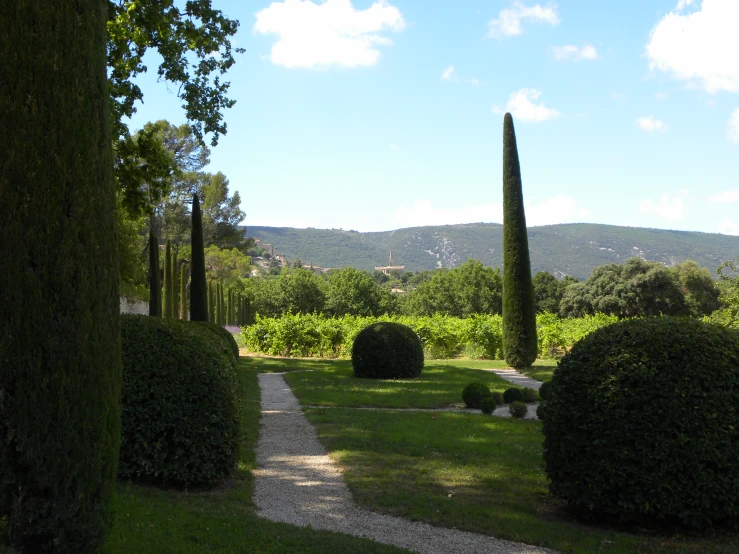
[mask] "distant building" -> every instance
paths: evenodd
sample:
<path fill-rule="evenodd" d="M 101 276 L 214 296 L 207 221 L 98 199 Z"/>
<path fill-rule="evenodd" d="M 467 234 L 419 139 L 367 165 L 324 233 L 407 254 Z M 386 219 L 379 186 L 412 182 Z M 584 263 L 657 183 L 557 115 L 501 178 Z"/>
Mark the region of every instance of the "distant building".
<path fill-rule="evenodd" d="M 392 249 L 390 249 L 389 261 L 387 266 L 377 267 L 373 268 L 377 271 L 379 271 L 389 276 L 392 270 L 399 271 L 403 271 L 405 268 L 405 266 L 394 265 L 394 262 L 392 254 Z"/>

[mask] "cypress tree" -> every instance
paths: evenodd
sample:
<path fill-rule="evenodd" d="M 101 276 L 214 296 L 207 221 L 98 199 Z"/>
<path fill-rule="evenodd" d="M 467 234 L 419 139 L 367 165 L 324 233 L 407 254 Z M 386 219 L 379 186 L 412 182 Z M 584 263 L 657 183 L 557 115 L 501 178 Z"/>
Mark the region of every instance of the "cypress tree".
<path fill-rule="evenodd" d="M 179 296 L 180 300 L 179 311 L 179 317 L 182 321 L 187 319 L 187 266 L 184 262 L 181 263 L 179 283 L 180 287 L 180 291 Z"/>
<path fill-rule="evenodd" d="M 164 274 L 163 307 L 163 316 L 169 318 L 173 318 L 173 296 L 172 265 L 172 254 L 170 241 L 168 238 L 165 242 L 165 249 L 164 266 L 163 270 Z"/>
<path fill-rule="evenodd" d="M 205 267 L 204 247 L 202 221 L 198 195 L 193 194 L 191 243 L 192 251 L 190 295 L 190 320 L 195 321 L 208 321 L 207 302 L 207 289 Z"/>
<path fill-rule="evenodd" d="M 234 310 L 233 299 L 233 293 L 232 289 L 228 289 L 227 300 L 228 303 L 227 308 L 227 319 L 226 324 L 229 325 L 233 324 L 234 315 L 233 314 Z"/>
<path fill-rule="evenodd" d="M 161 317 L 162 315 L 160 275 L 159 252 L 158 241 L 152 230 L 150 230 L 149 237 L 149 286 L 150 292 L 149 311 L 149 315 L 155 317 Z"/>
<path fill-rule="evenodd" d="M 180 271 L 177 270 L 177 264 L 175 256 L 173 252 L 172 271 L 173 293 L 173 317 L 179 319 L 180 317 Z"/>
<path fill-rule="evenodd" d="M 208 321 L 215 322 L 215 307 L 214 303 L 215 297 L 213 286 L 213 282 L 211 280 L 208 284 Z"/>
<path fill-rule="evenodd" d="M 0 192 L 0 404 L 0 514 L 9 544 L 18 552 L 86 553 L 100 551 L 112 517 L 109 505 L 117 469 L 120 434 L 120 400 L 121 372 L 119 270 L 108 84 L 106 74 L 106 1 L 80 0 L 73 2 L 25 2 L 0 1 Z"/>
<path fill-rule="evenodd" d="M 503 326 L 502 330 L 504 355 L 507 363 L 514 368 L 528 367 L 535 361 L 537 354 L 537 341 L 534 291 L 532 282 L 520 168 L 512 116 L 507 112 L 504 117 L 503 190 L 504 218 L 503 223 L 504 255 L 503 270 Z"/>

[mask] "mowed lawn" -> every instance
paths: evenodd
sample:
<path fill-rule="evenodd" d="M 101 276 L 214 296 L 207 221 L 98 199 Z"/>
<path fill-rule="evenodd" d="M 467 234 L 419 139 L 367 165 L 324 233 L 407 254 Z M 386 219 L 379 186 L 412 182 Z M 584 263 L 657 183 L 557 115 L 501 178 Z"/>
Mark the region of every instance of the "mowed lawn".
<path fill-rule="evenodd" d="M 249 368 L 255 371 L 282 371 L 303 405 L 324 406 L 305 410 L 308 418 L 316 426 L 320 440 L 344 472 L 345 479 L 357 503 L 380 512 L 439 525 L 478 532 L 573 553 L 605 552 L 610 553 L 661 552 L 734 554 L 739 551 L 739 534 L 721 531 L 701 535 L 587 524 L 573 518 L 561 501 L 550 496 L 542 458 L 541 422 L 488 417 L 480 413 L 406 412 L 350 409 L 354 407 L 430 408 L 461 405 L 461 390 L 470 381 L 482 381 L 493 390 L 505 390 L 510 384 L 484 369 L 505 366 L 504 362 L 468 360 L 428 361 L 420 379 L 379 381 L 354 378 L 349 361 L 250 358 Z M 527 374 L 542 380 L 549 380 L 557 362 L 540 360 Z"/>

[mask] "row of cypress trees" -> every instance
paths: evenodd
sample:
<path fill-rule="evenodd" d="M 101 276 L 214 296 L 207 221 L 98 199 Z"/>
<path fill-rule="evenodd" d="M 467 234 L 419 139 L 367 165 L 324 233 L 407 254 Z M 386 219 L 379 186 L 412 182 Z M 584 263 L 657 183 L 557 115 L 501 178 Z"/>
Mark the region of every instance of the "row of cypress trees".
<path fill-rule="evenodd" d="M 165 243 L 165 249 L 163 269 L 164 281 L 164 286 L 160 288 L 159 279 L 160 266 L 158 262 L 159 254 L 158 243 L 155 236 L 150 233 L 149 249 L 150 253 L 150 297 L 157 300 L 150 302 L 149 312 L 151 316 L 172 318 L 187 319 L 187 311 L 188 301 L 187 296 L 188 264 L 187 260 L 177 260 L 177 249 L 172 249 L 169 239 Z"/>
<path fill-rule="evenodd" d="M 213 281 L 208 282 L 208 320 L 216 323 L 222 326 L 227 325 L 245 325 L 251 322 L 252 313 L 250 303 L 248 299 L 233 289 L 229 288 L 225 292 L 222 283 Z"/>

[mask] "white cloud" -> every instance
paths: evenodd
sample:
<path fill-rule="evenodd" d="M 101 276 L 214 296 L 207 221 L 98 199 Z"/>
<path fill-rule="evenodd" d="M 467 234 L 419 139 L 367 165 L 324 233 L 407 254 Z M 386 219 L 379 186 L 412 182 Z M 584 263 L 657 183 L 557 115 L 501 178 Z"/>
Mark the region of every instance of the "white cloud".
<path fill-rule="evenodd" d="M 646 199 L 641 202 L 639 206 L 640 213 L 645 214 L 657 214 L 662 220 L 669 221 L 679 221 L 683 219 L 685 214 L 685 206 L 683 199 L 687 197 L 687 193 L 684 192 L 680 195 L 671 198 L 667 193 L 661 195 L 659 203 L 655 203 L 651 198 Z"/>
<path fill-rule="evenodd" d="M 394 220 L 400 227 L 412 227 L 416 226 L 486 222 L 503 223 L 503 208 L 502 203 L 493 203 L 470 205 L 460 208 L 435 208 L 429 199 L 420 199 L 409 208 L 402 206 L 396 210 Z M 578 207 L 575 198 L 564 195 L 560 195 L 540 201 L 525 202 L 526 221 L 528 226 L 534 226 L 578 222 L 589 215 L 589 211 Z"/>
<path fill-rule="evenodd" d="M 739 107 L 732 112 L 732 113 L 727 123 L 727 136 L 730 141 L 735 144 L 739 144 Z"/>
<path fill-rule="evenodd" d="M 278 38 L 272 47 L 269 58 L 273 64 L 291 68 L 323 68 L 331 66 L 353 67 L 374 65 L 378 62 L 380 53 L 376 46 L 391 46 L 393 41 L 379 33 L 387 30 L 400 31 L 405 28 L 405 22 L 400 11 L 386 0 L 378 0 L 365 10 L 355 9 L 350 0 L 330 0 L 317 4 L 310 0 L 285 0 L 272 3 L 266 8 L 256 13 L 256 21 L 253 28 L 254 34 L 276 34 Z"/>
<path fill-rule="evenodd" d="M 559 22 L 559 18 L 557 12 L 557 5 L 552 3 L 542 6 L 539 4 L 532 6 L 527 6 L 519 1 L 515 1 L 512 7 L 501 10 L 497 19 L 492 19 L 488 24 L 489 31 L 488 37 L 495 38 L 503 36 L 514 36 L 523 34 L 521 22 L 525 20 L 536 22 L 541 22 L 556 26 Z"/>
<path fill-rule="evenodd" d="M 543 102 L 538 105 L 534 103 L 541 95 L 541 91 L 533 89 L 524 88 L 511 94 L 505 109 L 495 106 L 491 109 L 495 113 L 502 114 L 509 112 L 517 119 L 524 121 L 535 122 L 545 121 L 556 118 L 560 116 L 560 112 L 554 109 L 547 108 Z"/>
<path fill-rule="evenodd" d="M 442 80 L 450 80 L 454 77 L 455 69 L 453 65 L 451 65 L 445 69 L 442 74 L 441 77 Z"/>
<path fill-rule="evenodd" d="M 721 192 L 715 195 L 709 197 L 709 201 L 714 202 L 720 203 L 724 203 L 739 202 L 739 189 L 734 189 Z"/>
<path fill-rule="evenodd" d="M 735 0 L 703 0 L 699 10 L 688 13 L 682 13 L 693 1 L 680 0 L 674 12 L 670 12 L 659 21 L 652 30 L 646 48 L 646 52 L 651 68 L 666 72 L 677 78 L 699 86 L 711 94 L 720 91 L 739 92 L 739 58 L 736 54 L 739 50 L 739 33 L 736 28 L 739 17 L 739 2 Z"/>
<path fill-rule="evenodd" d="M 635 124 L 641 129 L 648 132 L 656 132 L 654 131 L 665 132 L 670 126 L 650 115 L 646 117 L 640 117 L 636 119 Z"/>
<path fill-rule="evenodd" d="M 575 45 L 556 46 L 552 49 L 555 59 L 559 61 L 570 61 L 593 60 L 599 59 L 596 49 L 591 45 L 586 44 L 581 49 Z"/>
<path fill-rule="evenodd" d="M 739 235 L 739 222 L 736 222 L 728 220 L 724 220 L 719 223 L 717 227 L 717 231 L 722 234 L 729 235 Z"/>
<path fill-rule="evenodd" d="M 442 72 L 441 79 L 450 81 L 455 82 L 460 82 L 470 84 L 474 86 L 483 85 L 487 86 L 487 83 L 483 82 L 479 79 L 475 77 L 469 78 L 461 77 L 458 75 L 454 66 L 450 65 Z"/>

